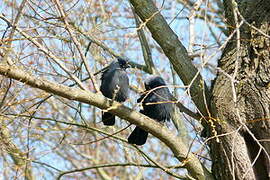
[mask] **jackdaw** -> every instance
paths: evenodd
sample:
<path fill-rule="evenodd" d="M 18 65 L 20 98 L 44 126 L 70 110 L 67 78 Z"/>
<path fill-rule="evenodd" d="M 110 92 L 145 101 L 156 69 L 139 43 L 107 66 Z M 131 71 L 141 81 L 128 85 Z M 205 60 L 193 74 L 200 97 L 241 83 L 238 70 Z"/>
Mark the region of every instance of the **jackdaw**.
<path fill-rule="evenodd" d="M 143 110 L 140 110 L 141 113 L 159 122 L 165 122 L 166 120 L 170 120 L 173 109 L 172 103 L 169 101 L 172 101 L 172 95 L 167 87 L 165 82 L 161 77 L 157 76 L 152 76 L 145 81 L 145 88 L 146 90 L 137 101 L 138 103 L 142 102 Z M 136 127 L 133 131 L 128 138 L 128 142 L 132 144 L 141 145 L 145 144 L 148 134 L 149 133 L 137 126 Z"/>
<path fill-rule="evenodd" d="M 115 100 L 119 102 L 123 102 L 128 98 L 129 86 L 129 80 L 126 72 L 126 68 L 130 67 L 127 61 L 119 58 L 111 63 L 102 74 L 101 79 L 101 85 L 100 89 L 103 95 L 108 98 Z M 109 126 L 113 126 L 115 123 L 115 116 L 112 114 L 108 112 L 103 112 L 102 115 L 102 120 L 104 125 Z"/>

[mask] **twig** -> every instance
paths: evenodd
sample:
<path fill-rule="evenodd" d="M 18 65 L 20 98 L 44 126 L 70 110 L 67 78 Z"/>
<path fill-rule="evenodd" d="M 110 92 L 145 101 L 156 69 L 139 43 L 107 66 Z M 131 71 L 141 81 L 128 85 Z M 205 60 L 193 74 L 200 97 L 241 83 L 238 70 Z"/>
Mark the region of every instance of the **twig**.
<path fill-rule="evenodd" d="M 12 40 L 15 33 L 16 27 L 22 14 L 24 8 L 27 2 L 27 0 L 23 0 L 19 7 L 18 12 L 13 23 L 9 22 L 6 21 L 8 25 L 8 26 L 12 27 L 11 31 L 8 38 L 10 40 L 7 44 L 7 48 L 6 46 L 7 51 L 6 51 L 4 56 L 3 58 L 4 62 L 6 62 L 10 65 L 14 64 L 13 63 L 9 57 L 8 59 L 9 54 L 11 51 Z"/>
<path fill-rule="evenodd" d="M 86 90 L 88 90 L 87 89 L 77 77 L 70 73 L 68 69 L 65 66 L 60 59 L 56 57 L 53 53 L 48 50 L 43 46 L 36 40 L 30 36 L 26 33 L 21 30 L 20 28 L 16 27 L 14 28 L 23 36 L 39 48 L 39 50 L 40 50 L 48 56 L 53 59 L 55 63 L 59 65 L 71 78 L 72 79 L 78 84 L 81 89 Z M 2 15 L 0 15 L 0 19 L 4 19 L 3 20 L 10 23 L 8 19 L 7 19 Z"/>
<path fill-rule="evenodd" d="M 84 55 L 80 45 L 78 41 L 75 37 L 72 30 L 68 27 L 70 26 L 67 20 L 66 19 L 66 15 L 61 4 L 60 4 L 59 0 L 55 0 L 55 2 L 58 8 L 60 15 L 61 15 L 63 20 L 65 24 L 65 27 L 72 39 L 75 45 L 76 46 L 79 53 L 84 64 L 90 78 L 92 82 L 95 92 L 100 92 L 93 75 L 92 74 L 90 68 L 90 66 Z"/>
<path fill-rule="evenodd" d="M 203 1 L 202 0 L 198 0 L 197 2 L 193 4 L 193 8 L 191 10 L 188 18 L 190 23 L 189 28 L 189 42 L 188 51 L 189 55 L 193 54 L 193 46 L 195 43 L 196 34 L 195 33 L 195 20 L 196 12 L 200 7 Z"/>

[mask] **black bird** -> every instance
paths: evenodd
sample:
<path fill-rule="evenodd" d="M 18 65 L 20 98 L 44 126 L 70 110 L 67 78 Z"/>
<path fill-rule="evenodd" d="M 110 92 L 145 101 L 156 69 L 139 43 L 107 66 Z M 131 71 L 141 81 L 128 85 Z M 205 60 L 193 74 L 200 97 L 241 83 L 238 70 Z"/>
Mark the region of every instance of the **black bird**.
<path fill-rule="evenodd" d="M 161 77 L 157 76 L 152 76 L 145 81 L 145 88 L 146 90 L 137 101 L 138 103 L 142 102 L 143 108 L 140 112 L 145 115 L 159 122 L 165 122 L 166 120 L 170 120 L 173 109 L 172 103 L 168 102 L 173 100 L 172 99 L 172 95 L 167 87 L 165 82 Z M 141 145 L 145 144 L 148 134 L 149 133 L 137 126 L 136 127 L 133 131 L 128 138 L 128 142 L 132 144 Z"/>
<path fill-rule="evenodd" d="M 126 72 L 126 68 L 130 67 L 127 61 L 119 58 L 111 63 L 102 74 L 101 79 L 101 85 L 100 89 L 103 95 L 108 98 L 113 99 L 119 102 L 123 102 L 128 98 L 129 86 L 129 80 Z M 115 116 L 112 114 L 108 112 L 103 112 L 102 115 L 102 120 L 104 124 L 105 125 L 109 126 L 113 126 L 115 123 Z"/>

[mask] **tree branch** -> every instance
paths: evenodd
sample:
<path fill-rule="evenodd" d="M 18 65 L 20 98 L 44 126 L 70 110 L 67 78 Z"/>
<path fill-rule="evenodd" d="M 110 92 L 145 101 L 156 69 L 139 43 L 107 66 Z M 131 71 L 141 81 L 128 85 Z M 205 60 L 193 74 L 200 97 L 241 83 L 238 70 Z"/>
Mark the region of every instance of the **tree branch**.
<path fill-rule="evenodd" d="M 116 167 L 120 166 L 121 167 L 131 166 L 140 167 L 158 168 L 161 168 L 159 167 L 154 165 L 148 164 L 140 164 L 131 162 L 129 163 L 120 163 L 104 164 L 99 164 L 84 168 L 76 169 L 63 172 L 60 173 L 56 179 L 59 180 L 65 175 L 73 173 L 80 172 L 88 170 L 101 168 Z M 180 176 L 182 180 L 183 179 L 190 179 L 184 176 Z M 170 169 L 168 168 L 176 168 L 173 166 L 169 166 L 166 168 Z"/>
<path fill-rule="evenodd" d="M 137 33 L 140 41 L 143 55 L 146 67 L 149 69 L 150 74 L 157 74 L 157 69 L 156 71 L 155 66 L 152 59 L 152 55 L 151 50 L 147 41 L 145 34 L 143 30 L 143 28 L 139 28 L 141 22 L 139 18 L 135 12 L 133 7 L 132 6 L 132 11 L 134 16 L 137 29 Z"/>
<path fill-rule="evenodd" d="M 34 76 L 24 71 L 17 68 L 18 67 L 0 64 L 0 74 L 10 78 L 15 79 L 28 85 L 35 88 L 41 89 L 49 93 L 63 97 L 68 99 L 77 101 L 92 105 L 102 109 L 106 109 L 110 112 L 118 116 L 123 119 L 125 119 L 131 123 L 137 125 L 142 128 L 149 132 L 158 138 L 168 146 L 180 162 L 184 162 L 184 166 L 188 171 L 192 177 L 200 180 L 207 179 L 211 180 L 213 178 L 209 171 L 208 171 L 192 153 L 189 153 L 189 148 L 182 142 L 180 138 L 176 137 L 173 133 L 159 123 L 115 101 L 111 102 L 101 94 L 95 94 L 91 92 L 76 88 L 72 88 L 43 79 L 34 77 Z"/>
<path fill-rule="evenodd" d="M 179 40 L 177 36 L 172 30 L 155 5 L 152 0 L 130 0 L 130 1 L 138 15 L 146 25 L 152 34 L 153 37 L 163 50 L 165 54 L 169 59 L 172 64 L 174 69 L 185 85 L 189 86 L 191 95 L 193 101 L 196 105 L 199 111 L 205 116 L 209 116 L 206 105 L 204 98 L 204 94 L 206 91 L 206 98 L 208 102 L 209 96 L 208 91 L 198 71 L 193 65 L 189 56 L 186 49 Z"/>
<path fill-rule="evenodd" d="M 27 164 L 27 158 L 23 152 L 13 143 L 8 129 L 5 125 L 1 123 L 0 126 L 0 142 L 4 144 L 4 146 L 8 153 L 11 157 L 17 167 L 22 168 L 24 168 Z M 29 167 L 23 172 L 25 173 L 24 176 L 26 180 L 32 180 L 36 179 L 32 176 L 32 170 L 31 166 L 27 166 Z M 3 121 L 2 116 L 0 119 L 0 122 Z"/>

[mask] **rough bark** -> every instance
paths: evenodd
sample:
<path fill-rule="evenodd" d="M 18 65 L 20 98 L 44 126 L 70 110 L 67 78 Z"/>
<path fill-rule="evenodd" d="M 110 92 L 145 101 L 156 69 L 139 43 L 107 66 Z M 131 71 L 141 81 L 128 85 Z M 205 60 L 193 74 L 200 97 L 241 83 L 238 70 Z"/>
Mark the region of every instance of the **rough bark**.
<path fill-rule="evenodd" d="M 266 84 L 270 81 L 266 76 L 262 77 L 268 73 L 269 65 L 268 57 L 264 55 L 267 52 L 261 52 L 261 58 L 255 58 L 253 54 L 258 52 L 258 47 L 251 42 L 258 42 L 267 41 L 262 39 L 262 35 L 257 31 L 253 31 L 249 26 L 245 25 L 240 29 L 241 37 L 240 41 L 241 45 L 238 50 L 236 44 L 237 40 L 235 36 L 224 50 L 223 55 L 219 62 L 219 67 L 224 70 L 227 74 L 219 73 L 216 79 L 213 90 L 212 107 L 211 111 L 216 120 L 212 127 L 208 127 L 214 135 L 219 134 L 227 134 L 217 139 L 213 139 L 210 143 L 211 153 L 213 161 L 213 171 L 217 179 L 267 179 L 267 168 L 268 164 L 266 154 L 269 153 L 267 142 L 260 142 L 261 138 L 269 139 L 269 132 L 267 131 L 269 127 L 269 121 L 265 120 L 269 117 L 269 87 L 261 84 L 261 77 Z M 190 60 L 187 56 L 186 50 L 169 27 L 151 0 L 130 0 L 136 12 L 145 23 L 152 34 L 153 38 L 158 42 L 173 65 L 180 78 L 181 78 L 186 86 L 194 76 L 196 71 L 190 64 Z M 240 1 L 239 8 L 242 14 L 248 22 L 255 22 L 258 28 L 263 30 L 262 24 L 268 25 L 268 1 L 262 1 L 258 2 L 254 1 Z M 236 22 L 234 11 L 237 6 L 237 2 L 230 0 L 225 0 L 224 5 L 226 13 L 228 26 L 228 32 L 232 32 L 239 22 Z M 196 105 L 206 116 L 202 103 L 204 102 L 202 94 L 197 91 L 196 98 L 193 97 L 196 88 L 191 89 L 191 94 Z M 227 75 L 234 75 L 235 66 L 237 71 L 235 79 L 237 83 L 231 81 Z M 257 155 L 260 149 L 262 153 L 257 160 L 254 166 L 252 164 Z M 269 50 L 267 43 L 263 43 L 262 49 Z M 233 102 L 235 92 L 237 96 L 237 103 Z M 199 89 L 200 83 L 192 84 Z M 261 119 L 255 123 L 251 123 L 251 121 Z M 259 148 L 259 144 L 263 145 L 264 149 Z M 185 68 L 192 71 L 186 72 Z M 258 9 L 252 11 L 255 6 Z M 238 67 L 235 63 L 237 59 Z M 269 33 L 266 29 L 265 33 Z M 257 72 L 260 71 L 261 75 Z"/>
<path fill-rule="evenodd" d="M 210 142 L 211 154 L 213 162 L 212 170 L 217 179 L 221 180 L 234 179 L 248 179 L 252 180 L 256 179 L 263 180 L 269 179 L 269 161 L 270 145 L 269 141 L 270 135 L 270 105 L 270 90 L 269 86 L 270 80 L 270 57 L 269 53 L 270 47 L 270 39 L 262 33 L 246 24 L 240 28 L 241 40 L 241 46 L 237 50 L 237 39 L 235 36 L 224 50 L 218 65 L 227 75 L 219 71 L 213 87 L 212 108 L 212 112 L 217 121 L 215 131 L 219 134 L 228 134 L 219 138 L 218 142 L 216 138 Z M 266 34 L 270 34 L 270 10 L 269 1 L 255 1 L 241 2 L 239 9 L 247 22 L 253 25 L 258 29 Z M 226 0 L 224 4 L 228 21 L 232 25 L 236 24 L 230 11 L 234 9 L 232 1 Z M 235 80 L 232 87 L 232 82 L 228 75 L 233 76 L 236 67 L 237 72 Z M 233 101 L 233 92 L 235 91 L 237 102 Z M 236 65 L 236 60 L 238 63 L 238 69 Z"/>

